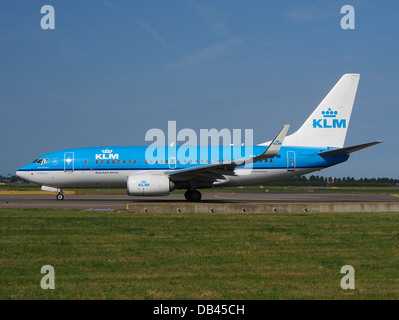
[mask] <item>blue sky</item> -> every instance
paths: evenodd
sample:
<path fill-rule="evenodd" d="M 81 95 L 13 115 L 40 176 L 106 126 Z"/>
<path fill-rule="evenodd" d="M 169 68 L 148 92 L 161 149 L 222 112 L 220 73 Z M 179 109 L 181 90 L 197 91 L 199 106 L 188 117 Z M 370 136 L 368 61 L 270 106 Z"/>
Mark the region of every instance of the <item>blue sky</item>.
<path fill-rule="evenodd" d="M 14 174 L 16 170 L 42 154 L 64 148 L 113 145 L 145 145 L 144 135 L 151 127 L 166 130 L 168 120 L 176 120 L 178 129 L 191 128 L 198 132 L 202 128 L 254 129 L 254 143 L 260 143 L 272 139 L 284 123 L 291 123 L 291 133 L 300 126 L 344 73 L 361 73 L 361 78 L 345 146 L 383 139 L 383 144 L 353 154 L 348 162 L 318 173 L 325 176 L 384 177 L 399 178 L 398 160 L 399 92 L 399 3 L 395 1 L 237 1 L 231 0 L 189 1 L 114 1 L 4 0 L 0 8 L 0 148 L 0 175 Z M 55 30 L 42 30 L 40 9 L 45 3 L 55 7 Z M 355 30 L 342 30 L 340 8 L 347 3 L 355 8 Z"/>

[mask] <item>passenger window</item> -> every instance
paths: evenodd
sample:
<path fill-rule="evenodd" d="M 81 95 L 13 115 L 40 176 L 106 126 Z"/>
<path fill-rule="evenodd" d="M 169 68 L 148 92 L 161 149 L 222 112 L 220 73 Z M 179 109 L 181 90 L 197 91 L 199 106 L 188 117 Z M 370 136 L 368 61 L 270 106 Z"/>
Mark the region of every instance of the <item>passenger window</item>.
<path fill-rule="evenodd" d="M 123 164 L 126 164 L 126 160 L 123 160 Z"/>
<path fill-rule="evenodd" d="M 115 164 L 115 160 L 112 160 L 112 164 Z"/>
<path fill-rule="evenodd" d="M 273 159 L 270 159 L 271 164 L 273 161 Z"/>
<path fill-rule="evenodd" d="M 137 160 L 134 160 L 134 164 L 137 164 Z"/>
<path fill-rule="evenodd" d="M 96 164 L 100 163 L 99 162 L 99 160 L 96 160 Z"/>
<path fill-rule="evenodd" d="M 101 164 L 104 164 L 104 160 L 101 160 Z"/>
<path fill-rule="evenodd" d="M 128 160 L 128 163 L 131 164 L 132 162 L 132 160 Z"/>
<path fill-rule="evenodd" d="M 109 164 L 110 162 L 108 159 L 106 163 Z"/>
<path fill-rule="evenodd" d="M 117 160 L 117 163 L 120 164 L 122 162 L 119 160 Z"/>
<path fill-rule="evenodd" d="M 88 164 L 88 160 L 85 160 L 84 164 L 85 162 L 86 166 Z"/>

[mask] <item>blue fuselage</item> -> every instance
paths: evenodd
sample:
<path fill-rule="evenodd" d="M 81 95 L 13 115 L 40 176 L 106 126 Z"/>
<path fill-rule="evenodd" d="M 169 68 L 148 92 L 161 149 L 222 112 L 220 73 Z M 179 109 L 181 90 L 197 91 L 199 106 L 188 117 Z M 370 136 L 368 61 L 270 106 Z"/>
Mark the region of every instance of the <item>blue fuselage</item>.
<path fill-rule="evenodd" d="M 260 154 L 265 150 L 265 146 L 241 147 L 143 147 L 139 146 L 125 147 L 108 146 L 104 147 L 65 149 L 43 155 L 33 162 L 19 169 L 17 173 L 20 177 L 38 184 L 57 187 L 125 187 L 127 176 L 144 172 L 168 172 L 218 163 L 226 163 L 251 156 Z M 277 156 L 271 159 L 255 162 L 248 166 L 240 166 L 236 168 L 236 174 L 227 178 L 223 183 L 213 183 L 209 185 L 203 185 L 199 187 L 208 187 L 222 185 L 249 185 L 285 179 L 325 168 L 346 161 L 349 155 L 345 154 L 334 157 L 322 157 L 317 153 L 329 150 L 325 148 L 299 147 L 282 146 Z M 180 188 L 186 188 L 183 184 Z"/>

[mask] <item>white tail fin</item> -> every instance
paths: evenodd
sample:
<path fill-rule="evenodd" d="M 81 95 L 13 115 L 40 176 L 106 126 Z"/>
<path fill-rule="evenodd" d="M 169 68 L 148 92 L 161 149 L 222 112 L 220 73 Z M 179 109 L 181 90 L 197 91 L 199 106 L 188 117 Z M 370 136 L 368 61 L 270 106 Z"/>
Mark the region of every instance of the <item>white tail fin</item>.
<path fill-rule="evenodd" d="M 359 74 L 344 74 L 341 78 L 329 93 L 300 128 L 299 130 L 285 138 L 283 145 L 319 147 L 334 147 L 343 148 L 355 97 L 360 76 Z"/>

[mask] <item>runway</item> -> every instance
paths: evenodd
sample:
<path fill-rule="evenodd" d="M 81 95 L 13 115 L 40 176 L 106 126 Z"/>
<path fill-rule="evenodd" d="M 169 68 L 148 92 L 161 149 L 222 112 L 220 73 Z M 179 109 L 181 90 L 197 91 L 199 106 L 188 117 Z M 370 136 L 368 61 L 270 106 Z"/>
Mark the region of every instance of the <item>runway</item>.
<path fill-rule="evenodd" d="M 169 204 L 183 204 L 188 203 L 184 198 L 184 194 L 174 194 L 164 197 L 132 197 L 125 195 L 66 195 L 64 200 L 60 201 L 56 200 L 55 195 L 0 195 L 0 208 L 57 208 L 86 210 L 90 209 L 97 210 L 126 210 L 128 205 L 137 204 L 165 205 Z M 331 193 L 283 193 L 239 192 L 235 193 L 229 192 L 203 192 L 201 203 L 208 204 L 249 203 L 248 204 L 260 203 L 264 204 L 283 203 L 349 203 L 372 202 L 399 202 L 399 196 L 387 194 L 363 194 Z"/>

